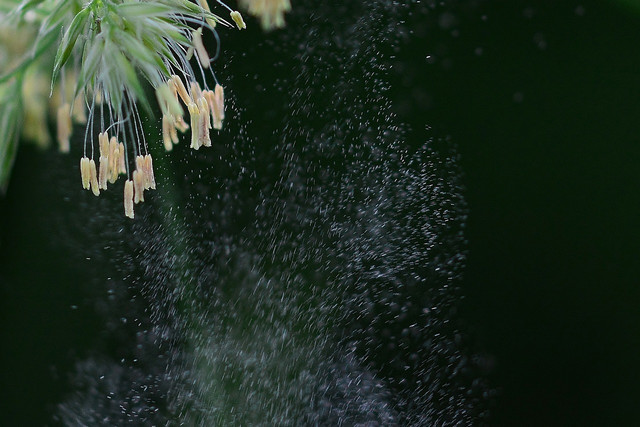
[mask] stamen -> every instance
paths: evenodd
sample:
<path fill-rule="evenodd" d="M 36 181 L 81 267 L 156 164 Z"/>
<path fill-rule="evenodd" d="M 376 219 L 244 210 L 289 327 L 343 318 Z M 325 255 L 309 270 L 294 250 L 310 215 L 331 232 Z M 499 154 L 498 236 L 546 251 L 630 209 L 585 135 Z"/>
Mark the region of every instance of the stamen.
<path fill-rule="evenodd" d="M 92 158 L 89 162 L 90 183 L 91 189 L 93 193 L 95 196 L 99 196 L 100 192 L 98 184 L 96 165 L 93 159 Z"/>
<path fill-rule="evenodd" d="M 162 118 L 163 140 L 164 147 L 166 151 L 171 151 L 173 147 L 173 143 L 172 139 L 171 128 L 175 129 L 174 125 L 171 123 L 172 121 L 167 114 L 163 114 Z"/>
<path fill-rule="evenodd" d="M 152 158 L 150 154 L 147 154 L 144 159 L 145 159 L 145 170 L 150 189 L 156 189 L 156 183 L 154 174 L 153 169 L 153 165 Z"/>
<path fill-rule="evenodd" d="M 201 6 L 205 11 L 210 12 L 210 9 L 207 0 L 201 0 L 199 1 L 201 5 Z M 213 28 L 215 28 L 216 24 L 216 22 L 214 19 L 210 18 L 206 18 L 206 22 Z"/>
<path fill-rule="evenodd" d="M 174 143 L 172 144 L 177 144 L 179 141 L 177 131 L 176 125 L 177 126 L 176 122 L 174 119 L 173 123 L 170 128 L 171 140 Z M 181 119 L 182 119 L 181 115 L 180 118 Z M 186 127 L 186 122 L 185 125 Z"/>
<path fill-rule="evenodd" d="M 179 76 L 175 75 L 172 75 L 172 79 L 178 93 L 185 105 L 188 105 L 193 102 L 192 98 L 189 95 L 182 81 Z"/>
<path fill-rule="evenodd" d="M 142 184 L 144 191 L 150 188 L 148 176 L 146 169 L 145 157 L 141 155 L 137 155 L 135 160 L 136 164 L 136 169 L 141 177 Z"/>
<path fill-rule="evenodd" d="M 285 25 L 284 14 L 292 8 L 289 0 L 239 0 L 239 5 L 248 10 L 250 14 L 260 18 L 263 29 L 268 30 L 282 27 Z"/>
<path fill-rule="evenodd" d="M 210 64 L 210 59 L 208 54 L 204 46 L 202 39 L 202 26 L 200 28 L 192 32 L 192 37 L 193 45 L 195 48 L 199 61 L 203 68 L 208 68 Z"/>
<path fill-rule="evenodd" d="M 107 190 L 108 167 L 108 161 L 109 163 L 108 157 L 100 156 L 99 161 L 99 175 L 98 179 L 99 185 L 99 189 L 103 190 Z"/>
<path fill-rule="evenodd" d="M 190 148 L 198 150 L 200 147 L 200 112 L 196 104 L 192 102 L 188 105 L 188 109 L 190 114 L 191 122 L 191 143 Z"/>
<path fill-rule="evenodd" d="M 90 189 L 90 177 L 89 164 L 89 160 L 86 156 L 81 158 L 80 163 L 80 167 L 82 183 L 83 189 Z"/>
<path fill-rule="evenodd" d="M 222 122 L 224 118 L 224 92 L 222 87 L 218 83 L 215 88 L 215 92 L 211 91 L 206 91 L 205 96 L 208 102 L 211 111 L 213 124 L 213 128 L 218 129 L 218 130 L 222 129 Z"/>
<path fill-rule="evenodd" d="M 209 130 L 211 127 L 210 125 L 209 110 L 207 102 L 203 96 L 198 99 L 198 105 L 200 113 L 200 137 L 201 145 L 206 147 L 210 147 L 211 143 Z"/>
<path fill-rule="evenodd" d="M 163 84 L 159 86 L 156 90 L 156 95 L 163 114 L 179 115 L 183 115 L 183 110 L 181 105 L 179 104 L 175 88 L 175 86 L 170 79 L 167 84 Z"/>
<path fill-rule="evenodd" d="M 109 138 L 107 133 L 106 132 L 102 132 L 98 134 L 99 145 L 100 157 L 108 157 L 109 151 Z"/>
<path fill-rule="evenodd" d="M 230 14 L 231 17 L 236 24 L 239 30 L 246 29 L 246 25 L 241 15 L 238 11 L 232 11 Z"/>
<path fill-rule="evenodd" d="M 191 94 L 193 99 L 197 101 L 202 95 L 202 91 L 198 83 L 194 81 L 193 80 L 190 84 Z"/>
<path fill-rule="evenodd" d="M 124 145 L 121 141 L 119 144 L 119 157 L 118 166 L 119 174 L 125 174 L 127 173 L 125 156 L 125 149 Z"/>
<path fill-rule="evenodd" d="M 144 178 L 141 171 L 140 172 L 137 168 L 133 173 L 134 197 L 134 203 L 137 204 L 144 201 L 144 197 L 143 193 L 144 189 L 144 181 L 143 183 Z"/>
<path fill-rule="evenodd" d="M 100 152 L 99 163 L 99 175 L 98 177 L 99 189 L 103 190 L 107 190 L 107 181 L 109 174 L 109 141 L 108 136 L 106 132 L 100 132 L 99 135 L 99 148 Z"/>
<path fill-rule="evenodd" d="M 176 116 L 178 117 L 174 117 L 174 122 L 175 126 L 180 132 L 184 133 L 189 129 L 189 125 L 185 122 L 183 117 L 181 116 Z M 174 141 L 175 144 L 178 141 Z"/>
<path fill-rule="evenodd" d="M 215 89 L 215 99 L 217 102 L 219 110 L 219 113 L 220 121 L 224 120 L 225 115 L 224 112 L 224 90 L 222 86 L 218 84 L 216 84 Z"/>
<path fill-rule="evenodd" d="M 109 150 L 109 155 L 108 159 L 109 165 L 108 169 L 109 183 L 114 184 L 118 177 L 118 164 L 120 156 L 119 151 L 119 145 L 115 136 L 110 137 Z"/>
<path fill-rule="evenodd" d="M 130 180 L 126 180 L 124 187 L 124 208 L 126 216 L 132 219 L 134 218 L 134 191 L 133 182 Z"/>

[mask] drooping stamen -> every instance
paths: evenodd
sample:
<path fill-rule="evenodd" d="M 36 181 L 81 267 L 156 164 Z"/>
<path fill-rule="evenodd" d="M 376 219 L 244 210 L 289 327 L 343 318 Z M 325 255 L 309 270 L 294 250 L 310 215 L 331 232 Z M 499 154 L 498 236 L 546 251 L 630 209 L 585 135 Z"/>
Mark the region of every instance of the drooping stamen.
<path fill-rule="evenodd" d="M 149 187 L 146 173 L 145 168 L 144 156 L 140 155 L 137 155 L 135 161 L 136 165 L 136 169 L 141 177 L 142 184 L 144 190 L 147 190 Z"/>
<path fill-rule="evenodd" d="M 130 180 L 126 180 L 124 187 L 124 205 L 125 215 L 130 218 L 134 219 L 134 191 L 133 182 Z"/>
<path fill-rule="evenodd" d="M 99 189 L 103 190 L 107 190 L 107 186 L 108 170 L 109 162 L 108 157 L 100 156 L 99 161 L 99 175 L 98 177 Z"/>
<path fill-rule="evenodd" d="M 109 141 L 108 136 L 106 132 L 101 132 L 99 135 L 99 148 L 100 152 L 99 163 L 99 173 L 98 177 L 99 189 L 103 190 L 107 190 L 107 180 L 109 176 Z"/>
<path fill-rule="evenodd" d="M 82 183 L 83 189 L 87 189 L 86 190 L 90 189 L 90 178 L 89 161 L 89 157 L 88 159 L 86 156 L 81 158 L 80 163 L 80 167 Z"/>
<path fill-rule="evenodd" d="M 100 157 L 108 157 L 109 151 L 109 138 L 107 133 L 105 132 L 100 132 L 98 136 L 99 144 L 99 149 Z"/>
<path fill-rule="evenodd" d="M 184 104 L 188 106 L 189 104 L 193 102 L 193 101 L 189 95 L 182 81 L 179 76 L 175 75 L 172 75 L 172 80 L 176 88 L 177 92 L 184 103 Z"/>
<path fill-rule="evenodd" d="M 143 173 L 137 169 L 133 173 L 134 197 L 134 203 L 136 204 L 144 201 L 144 194 L 143 196 L 144 188 L 144 180 Z"/>
<path fill-rule="evenodd" d="M 183 111 L 182 107 L 178 101 L 177 94 L 173 81 L 170 80 L 165 84 L 160 85 L 156 90 L 156 95 L 163 114 L 182 115 Z"/>
<path fill-rule="evenodd" d="M 172 150 L 173 146 L 171 131 L 172 128 L 176 129 L 175 128 L 170 118 L 167 114 L 163 114 L 162 119 L 163 138 L 163 142 L 165 150 L 170 151 Z"/>
<path fill-rule="evenodd" d="M 223 121 L 225 117 L 224 110 L 224 91 L 223 87 L 219 84 L 216 84 L 214 91 L 215 93 L 215 99 L 218 105 L 219 111 L 219 115 L 220 121 Z"/>
<path fill-rule="evenodd" d="M 177 132 L 176 121 L 174 120 L 170 128 L 171 142 L 172 140 L 173 144 L 177 144 L 179 141 Z"/>
<path fill-rule="evenodd" d="M 208 102 L 211 112 L 213 124 L 213 128 L 218 130 L 222 129 L 222 122 L 224 118 L 224 92 L 222 86 L 216 84 L 215 91 L 206 91 L 205 96 Z"/>
<path fill-rule="evenodd" d="M 190 148 L 198 150 L 200 147 L 200 133 L 201 129 L 200 124 L 200 112 L 196 104 L 192 102 L 188 105 L 188 109 L 190 114 L 191 122 L 191 143 Z"/>
<path fill-rule="evenodd" d="M 209 130 L 211 128 L 210 123 L 209 108 L 206 100 L 204 97 L 200 97 L 197 104 L 200 112 L 200 128 L 199 133 L 201 146 L 202 145 L 206 147 L 211 147 L 210 133 Z"/>
<path fill-rule="evenodd" d="M 174 124 L 176 129 L 183 133 L 184 133 L 189 129 L 189 125 L 185 122 L 183 117 L 181 116 L 176 116 L 178 117 L 174 117 Z M 174 141 L 175 144 L 178 141 Z"/>
<path fill-rule="evenodd" d="M 202 95 L 202 91 L 198 83 L 194 81 L 193 80 L 190 84 L 191 94 L 193 100 L 197 102 L 197 98 L 198 100 Z"/>
<path fill-rule="evenodd" d="M 93 159 L 92 158 L 89 162 L 90 183 L 91 189 L 93 193 L 95 196 L 99 196 L 100 192 L 97 176 L 96 165 Z"/>
<path fill-rule="evenodd" d="M 192 37 L 193 45 L 197 54 L 199 62 L 204 69 L 208 68 L 210 64 L 210 59 L 208 54 L 204 46 L 202 39 L 202 26 L 200 28 L 192 32 Z"/>
<path fill-rule="evenodd" d="M 152 158 L 150 154 L 147 154 L 144 159 L 145 161 L 145 170 L 147 177 L 148 184 L 150 189 L 156 189 L 156 183 L 154 174 L 153 169 L 153 165 Z"/>
<path fill-rule="evenodd" d="M 119 153 L 118 168 L 119 174 L 126 174 L 127 172 L 125 156 L 125 147 L 124 145 L 121 141 L 119 144 Z"/>
<path fill-rule="evenodd" d="M 205 11 L 210 12 L 210 9 L 207 0 L 199 0 L 199 2 L 201 5 L 201 6 Z M 213 28 L 215 28 L 216 24 L 216 22 L 214 19 L 210 18 L 206 18 L 206 22 Z"/>
<path fill-rule="evenodd" d="M 246 29 L 246 25 L 241 15 L 238 11 L 232 11 L 230 14 L 231 17 L 236 24 L 239 30 Z"/>
<path fill-rule="evenodd" d="M 117 181 L 119 171 L 118 164 L 120 158 L 119 149 L 119 145 L 115 136 L 111 136 L 109 144 L 109 155 L 108 159 L 109 165 L 108 169 L 109 183 L 113 184 Z"/>

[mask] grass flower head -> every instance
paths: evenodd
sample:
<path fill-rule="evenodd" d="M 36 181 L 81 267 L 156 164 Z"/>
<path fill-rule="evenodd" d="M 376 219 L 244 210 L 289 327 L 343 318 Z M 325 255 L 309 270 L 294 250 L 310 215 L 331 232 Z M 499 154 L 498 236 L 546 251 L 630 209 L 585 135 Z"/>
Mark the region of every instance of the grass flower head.
<path fill-rule="evenodd" d="M 218 45 L 212 59 L 203 42 L 203 32 L 212 32 L 218 44 L 217 25 L 232 27 L 230 22 L 213 13 L 205 0 L 151 0 L 145 1 L 123 0 L 26 0 L 22 1 L 0 0 L 0 18 L 25 33 L 26 45 L 0 51 L 0 60 L 6 55 L 5 67 L 0 68 L 0 98 L 10 100 L 23 91 L 29 95 L 27 100 L 40 99 L 46 91 L 50 97 L 50 110 L 55 112 L 58 143 L 61 151 L 68 152 L 74 123 L 86 123 L 83 152 L 80 164 L 82 187 L 97 194 L 115 182 L 120 174 L 126 175 L 125 196 L 125 214 L 133 218 L 131 199 L 136 203 L 144 200 L 143 192 L 156 187 L 152 163 L 139 113 L 139 107 L 152 114 L 148 86 L 154 90 L 162 112 L 163 144 L 168 151 L 179 141 L 178 134 L 191 128 L 191 147 L 211 146 L 209 128 L 220 129 L 223 117 L 222 89 L 210 65 L 217 59 Z M 0 109 L 0 132 L 13 138 L 14 143 L 0 150 L 3 157 L 0 171 L 5 172 L 6 157 L 10 157 L 20 130 L 14 123 L 36 122 L 25 135 L 44 144 L 48 142 L 46 127 L 47 112 L 40 102 L 2 102 Z M 240 14 L 218 1 L 218 5 L 240 28 Z M 5 39 L 7 31 L 0 24 L 0 46 L 12 46 Z M 191 126 L 184 120 L 184 113 L 189 113 Z M 207 81 L 215 82 L 214 90 L 209 89 Z"/>

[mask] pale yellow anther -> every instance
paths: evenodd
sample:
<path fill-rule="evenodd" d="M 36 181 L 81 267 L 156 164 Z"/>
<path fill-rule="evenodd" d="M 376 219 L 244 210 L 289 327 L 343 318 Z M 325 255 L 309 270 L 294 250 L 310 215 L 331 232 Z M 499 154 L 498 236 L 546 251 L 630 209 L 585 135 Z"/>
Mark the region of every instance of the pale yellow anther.
<path fill-rule="evenodd" d="M 178 100 L 174 83 L 170 80 L 167 84 L 163 84 L 159 86 L 156 90 L 156 94 L 158 101 L 160 107 L 163 114 L 179 115 L 183 115 L 183 110 Z"/>
<path fill-rule="evenodd" d="M 184 103 L 184 104 L 188 106 L 189 104 L 193 102 L 193 101 L 187 91 L 182 81 L 179 76 L 175 75 L 172 75 L 172 80 L 176 89 L 178 94 Z"/>
<path fill-rule="evenodd" d="M 136 170 L 141 177 L 142 185 L 144 190 L 150 189 L 150 185 L 148 173 L 147 173 L 145 157 L 141 155 L 137 155 L 135 160 L 136 164 Z M 135 178 L 134 181 L 135 183 Z"/>
<path fill-rule="evenodd" d="M 85 156 L 81 158 L 80 163 L 80 167 L 82 183 L 83 189 L 90 189 L 90 180 L 89 159 Z"/>
<path fill-rule="evenodd" d="M 145 155 L 145 169 L 150 189 L 156 189 L 156 184 L 155 177 L 153 169 L 153 163 L 152 158 L 150 154 Z"/>
<path fill-rule="evenodd" d="M 202 39 L 202 26 L 192 32 L 192 37 L 193 45 L 197 54 L 199 62 L 204 69 L 208 68 L 210 64 L 210 59 L 208 54 L 204 46 Z"/>
<path fill-rule="evenodd" d="M 239 30 L 244 29 L 245 29 L 246 25 L 241 15 L 238 11 L 232 11 L 230 14 L 231 17 L 236 24 Z"/>
<path fill-rule="evenodd" d="M 213 128 L 217 129 L 221 129 L 222 124 L 219 120 L 219 116 L 218 111 L 219 109 L 215 100 L 214 92 L 210 90 L 203 92 L 204 97 L 207 101 L 209 108 L 213 125 Z"/>
<path fill-rule="evenodd" d="M 195 51 L 193 46 L 189 46 L 185 55 L 186 60 L 189 61 L 191 60 Z"/>
<path fill-rule="evenodd" d="M 171 141 L 174 143 L 172 144 L 177 144 L 179 141 L 177 131 L 177 125 L 175 121 L 173 121 L 170 131 Z M 180 118 L 182 119 L 181 115 Z"/>
<path fill-rule="evenodd" d="M 172 122 L 172 120 L 167 114 L 163 114 L 162 119 L 163 141 L 164 146 L 165 150 L 170 151 L 172 150 L 173 146 L 171 131 L 172 128 L 176 129 L 175 128 Z"/>
<path fill-rule="evenodd" d="M 136 169 L 133 173 L 134 197 L 134 203 L 144 202 L 144 194 L 143 196 L 144 188 L 144 180 L 143 173 Z"/>
<path fill-rule="evenodd" d="M 117 180 L 119 171 L 118 165 L 120 157 L 119 150 L 119 145 L 115 136 L 111 136 L 109 143 L 109 155 L 108 159 L 109 165 L 108 169 L 109 183 L 113 184 Z"/>
<path fill-rule="evenodd" d="M 291 8 L 290 0 L 239 0 L 239 5 L 247 10 L 252 15 L 259 17 L 264 30 L 269 30 L 283 27 L 285 23 L 284 17 L 284 13 L 289 11 Z"/>
<path fill-rule="evenodd" d="M 70 107 L 68 103 L 64 103 L 58 108 L 57 115 L 57 137 L 59 145 L 59 149 L 61 152 L 68 153 L 70 149 L 69 137 L 70 137 L 72 129 L 72 125 L 70 113 Z"/>
<path fill-rule="evenodd" d="M 200 137 L 201 126 L 200 125 L 200 112 L 196 104 L 192 102 L 188 105 L 188 109 L 190 114 L 191 124 L 191 143 L 190 148 L 198 150 L 201 144 Z"/>
<path fill-rule="evenodd" d="M 174 81 L 172 75 L 172 77 L 168 79 L 166 83 L 171 92 L 173 96 L 176 100 L 177 102 L 178 98 L 177 89 Z"/>
<path fill-rule="evenodd" d="M 130 218 L 134 219 L 134 188 L 132 180 L 126 180 L 124 187 L 124 205 L 125 215 Z"/>
<path fill-rule="evenodd" d="M 98 136 L 100 157 L 108 157 L 109 153 L 109 138 L 106 132 L 101 132 Z"/>
<path fill-rule="evenodd" d="M 200 112 L 200 129 L 199 133 L 200 139 L 200 143 L 202 146 L 209 147 L 211 146 L 210 133 L 209 134 L 210 125 L 209 110 L 206 99 L 204 97 L 200 97 L 197 104 Z"/>
<path fill-rule="evenodd" d="M 199 2 L 201 6 L 205 11 L 210 12 L 210 9 L 207 0 L 199 0 Z M 206 18 L 206 22 L 213 28 L 215 28 L 216 24 L 216 21 L 212 18 Z"/>
<path fill-rule="evenodd" d="M 222 86 L 217 84 L 214 91 L 208 91 L 205 95 L 209 105 L 211 112 L 213 124 L 213 128 L 218 129 L 218 130 L 222 128 L 222 122 L 224 118 L 224 92 Z"/>
<path fill-rule="evenodd" d="M 118 168 L 119 174 L 126 174 L 127 172 L 126 168 L 125 149 L 124 145 L 121 141 L 119 144 L 119 153 Z"/>
<path fill-rule="evenodd" d="M 183 117 L 181 116 L 176 116 L 178 117 L 174 117 L 174 124 L 177 130 L 178 130 L 183 133 L 187 131 L 189 129 L 189 125 L 185 122 Z M 175 144 L 178 141 L 174 141 Z"/>
<path fill-rule="evenodd" d="M 202 95 L 202 91 L 199 84 L 197 82 L 193 81 L 190 84 L 191 96 L 195 103 Z"/>
<path fill-rule="evenodd" d="M 99 189 L 103 190 L 107 190 L 108 169 L 109 163 L 108 157 L 100 156 L 99 161 L 99 172 L 98 181 Z"/>
<path fill-rule="evenodd" d="M 214 88 L 215 99 L 219 108 L 219 116 L 221 121 L 224 120 L 225 115 L 224 114 L 224 91 L 223 87 L 219 84 L 216 84 L 215 89 Z"/>
<path fill-rule="evenodd" d="M 99 186 L 98 183 L 96 165 L 93 159 L 92 158 L 89 162 L 89 169 L 90 183 L 91 189 L 93 193 L 95 196 L 99 196 L 100 192 Z"/>

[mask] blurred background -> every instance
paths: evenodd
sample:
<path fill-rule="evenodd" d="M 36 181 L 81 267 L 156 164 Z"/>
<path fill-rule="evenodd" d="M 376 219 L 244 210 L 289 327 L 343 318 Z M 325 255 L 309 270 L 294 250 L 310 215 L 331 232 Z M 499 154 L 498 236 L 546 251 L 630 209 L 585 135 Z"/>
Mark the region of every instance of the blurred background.
<path fill-rule="evenodd" d="M 449 49 L 442 58 L 434 51 L 433 63 L 427 67 L 427 78 L 434 83 L 422 100 L 429 106 L 427 123 L 446 130 L 458 144 L 470 213 L 466 232 L 469 254 L 464 282 L 464 314 L 480 345 L 495 358 L 493 384 L 500 389 L 490 425 L 634 425 L 638 420 L 633 408 L 638 399 L 640 347 L 638 337 L 640 292 L 637 257 L 640 253 L 640 227 L 636 224 L 640 208 L 636 168 L 640 157 L 638 130 L 640 57 L 636 53 L 640 22 L 634 2 L 515 2 L 485 2 L 479 15 L 472 14 L 451 29 L 450 40 L 442 34 L 436 38 Z"/>
<path fill-rule="evenodd" d="M 328 66 L 316 83 L 311 78 L 309 99 L 320 99 L 332 83 L 362 82 L 363 68 L 343 66 L 352 33 L 339 27 L 374 3 L 402 21 L 394 34 L 374 36 L 390 90 L 384 92 L 397 123 L 404 128 L 408 151 L 432 139 L 442 159 L 455 159 L 456 167 L 442 176 L 455 182 L 461 198 L 450 202 L 462 210 L 452 220 L 462 229 L 463 241 L 444 242 L 463 256 L 451 277 L 457 290 L 446 298 L 452 308 L 443 316 L 459 325 L 450 336 L 465 335 L 460 358 L 476 361 L 462 390 L 475 396 L 455 409 L 459 416 L 403 419 L 478 425 L 635 425 L 637 419 L 636 402 L 640 399 L 639 278 L 640 228 L 635 223 L 640 213 L 638 190 L 640 91 L 640 7 L 632 1 L 481 1 L 411 2 L 402 7 L 381 2 L 364 2 L 359 6 L 316 5 L 294 1 L 287 28 L 265 35 L 256 28 L 224 36 L 219 78 L 229 83 L 231 117 L 242 118 L 243 126 L 231 124 L 212 160 L 183 149 L 156 162 L 168 185 L 153 207 L 216 230 L 200 239 L 228 249 L 244 239 L 264 196 L 281 175 L 276 148 L 288 149 L 294 137 L 275 132 L 284 122 L 296 126 L 296 120 L 323 121 L 322 113 L 299 112 L 290 88 L 303 88 L 295 78 L 308 53 L 339 52 L 316 57 Z M 139 219 L 153 225 L 133 225 L 120 218 L 119 196 L 90 200 L 80 189 L 76 158 L 21 145 L 8 193 L 0 202 L 0 266 L 1 418 L 9 425 L 52 425 L 59 404 L 78 384 L 68 379 L 79 360 L 99 352 L 117 360 L 136 334 L 137 313 L 148 313 L 142 301 L 153 298 L 128 277 L 145 277 L 145 264 L 140 260 L 150 241 L 141 238 L 175 226 L 162 215 L 142 210 Z M 412 370 L 399 375 L 389 362 L 369 367 L 393 390 L 402 390 L 402 374 L 411 383 Z M 313 164 L 338 175 L 334 156 Z M 396 333 L 381 327 L 374 332 L 376 338 Z M 343 117 L 355 111 L 344 105 L 335 113 Z M 112 309 L 123 301 L 129 304 L 122 315 Z M 397 411 L 420 412 L 398 404 Z M 442 405 L 451 391 L 443 386 Z M 421 215 L 423 204 L 407 216 Z M 245 135 L 265 136 L 256 143 Z M 330 100 L 314 103 L 331 109 Z"/>

